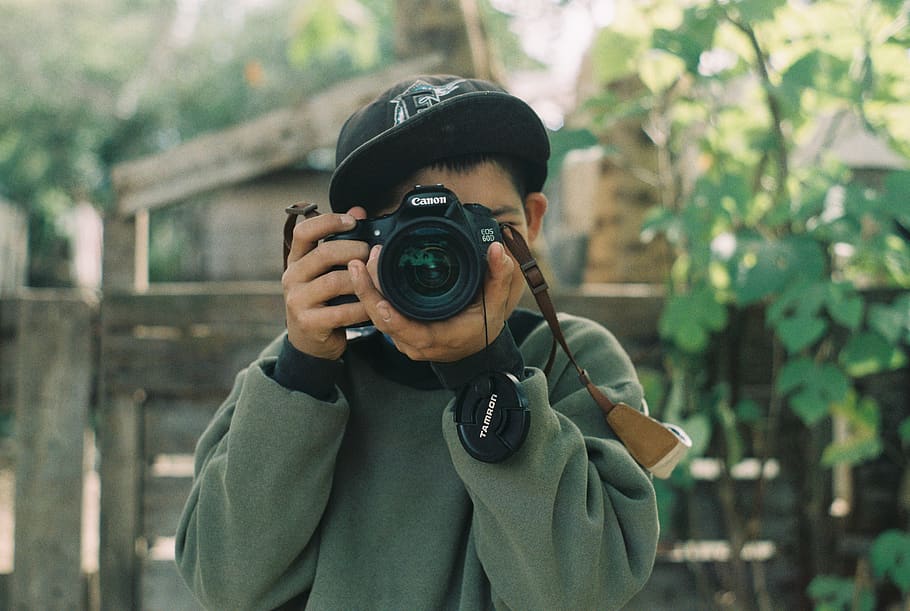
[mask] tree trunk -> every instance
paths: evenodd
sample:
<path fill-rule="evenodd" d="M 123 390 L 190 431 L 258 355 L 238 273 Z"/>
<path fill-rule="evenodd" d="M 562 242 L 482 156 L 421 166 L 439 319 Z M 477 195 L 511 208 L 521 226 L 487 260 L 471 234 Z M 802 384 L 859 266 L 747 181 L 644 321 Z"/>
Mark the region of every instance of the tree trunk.
<path fill-rule="evenodd" d="M 497 81 L 501 80 L 492 64 L 490 52 L 476 0 L 398 0 L 396 4 L 395 23 L 395 54 L 401 59 L 425 55 L 429 53 L 443 53 L 446 59 L 444 64 L 446 72 L 463 76 L 474 77 Z"/>

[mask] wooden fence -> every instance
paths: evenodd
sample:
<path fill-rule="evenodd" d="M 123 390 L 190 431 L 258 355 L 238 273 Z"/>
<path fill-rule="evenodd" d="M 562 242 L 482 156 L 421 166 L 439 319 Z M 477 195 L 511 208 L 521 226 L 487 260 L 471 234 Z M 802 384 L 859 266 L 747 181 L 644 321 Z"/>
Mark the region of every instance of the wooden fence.
<path fill-rule="evenodd" d="M 7 294 L 13 291 L 25 282 L 26 271 L 28 232 L 28 224 L 25 212 L 0 198 L 0 295 Z"/>
<path fill-rule="evenodd" d="M 190 290 L 162 290 L 141 295 L 123 294 L 106 298 L 102 310 L 102 386 L 105 398 L 100 435 L 102 498 L 101 584 L 103 609 L 135 608 L 170 610 L 195 608 L 190 595 L 180 581 L 173 563 L 173 535 L 182 505 L 189 492 L 192 472 L 191 456 L 197 438 L 230 388 L 234 377 L 283 327 L 283 304 L 273 285 L 246 285 L 228 290 L 200 287 Z"/>
<path fill-rule="evenodd" d="M 282 295 L 273 284 L 154 286 L 147 293 L 113 292 L 100 303 L 80 293 L 28 293 L 0 303 L 1 350 L 0 355 L 0 410 L 15 396 L 17 449 L 16 569 L 9 580 L 9 609 L 196 609 L 196 603 L 180 580 L 173 563 L 173 531 L 191 483 L 193 449 L 198 436 L 229 389 L 235 376 L 282 328 Z M 695 598 L 698 582 L 722 583 L 730 569 L 730 546 L 719 518 L 723 495 L 718 493 L 717 463 L 707 460 L 695 464 L 693 489 L 669 518 L 659 560 L 650 584 L 633 602 L 632 609 L 697 609 L 713 603 Z M 558 307 L 601 321 L 615 332 L 640 366 L 658 366 L 661 356 L 655 325 L 663 300 L 653 289 L 626 289 L 622 292 L 556 295 Z M 775 461 L 763 472 L 771 487 L 766 497 L 769 527 L 759 540 L 746 542 L 742 553 L 761 565 L 777 600 L 792 600 L 796 556 L 792 546 L 798 525 L 793 469 Z M 97 428 L 101 487 L 99 576 L 79 574 L 79 527 L 83 430 L 91 424 Z M 761 476 L 754 460 L 741 464 L 731 491 L 747 507 L 755 493 L 754 479 Z M 767 390 L 760 365 L 755 367 L 757 393 Z M 682 518 L 688 525 L 684 528 L 673 525 Z M 10 376 L 11 362 L 19 374 Z M 763 353 L 757 343 L 752 355 Z"/>
<path fill-rule="evenodd" d="M 15 610 L 48 609 L 78 609 L 94 605 L 91 581 L 82 574 L 83 439 L 89 423 L 89 413 L 97 371 L 95 346 L 98 303 L 92 294 L 53 291 L 20 294 L 16 299 L 0 301 L 0 407 L 7 417 L 15 415 L 15 456 L 14 571 L 0 595 L 0 602 Z"/>

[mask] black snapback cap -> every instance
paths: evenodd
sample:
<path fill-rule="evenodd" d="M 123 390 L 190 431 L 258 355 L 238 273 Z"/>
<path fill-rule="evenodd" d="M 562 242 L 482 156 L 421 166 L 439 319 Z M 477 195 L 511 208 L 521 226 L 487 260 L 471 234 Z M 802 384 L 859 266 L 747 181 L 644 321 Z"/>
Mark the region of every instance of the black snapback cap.
<path fill-rule="evenodd" d="M 336 167 L 330 183 L 330 201 L 333 211 L 344 212 L 356 204 L 375 212 L 375 201 L 413 172 L 442 159 L 472 154 L 504 154 L 519 160 L 527 170 L 525 178 L 528 189 L 533 192 L 541 190 L 545 181 L 550 150 L 547 132 L 538 116 L 528 104 L 493 83 L 449 75 L 424 75 L 399 82 L 348 118 L 339 135 L 336 150 Z"/>

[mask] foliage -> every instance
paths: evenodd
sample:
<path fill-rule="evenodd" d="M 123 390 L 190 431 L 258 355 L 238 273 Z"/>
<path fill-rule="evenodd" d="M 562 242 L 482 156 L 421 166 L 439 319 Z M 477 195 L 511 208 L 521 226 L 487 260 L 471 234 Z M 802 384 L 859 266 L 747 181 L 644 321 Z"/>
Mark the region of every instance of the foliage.
<path fill-rule="evenodd" d="M 904 102 L 910 92 L 908 4 L 896 1 L 826 0 L 810 3 L 759 0 L 666 2 L 655 0 L 644 3 L 618 3 L 615 25 L 602 33 L 595 48 L 594 63 L 602 92 L 586 104 L 603 129 L 620 120 L 637 116 L 657 149 L 662 204 L 651 213 L 642 233 L 647 238 L 663 234 L 677 254 L 668 281 L 668 299 L 658 329 L 670 348 L 670 386 L 663 410 L 697 433 L 702 450 L 723 448 L 728 467 L 739 461 L 749 440 L 768 457 L 776 437 L 782 404 L 810 431 L 838 418 L 847 434 L 829 443 L 813 470 L 878 458 L 883 452 L 880 405 L 862 392 L 862 378 L 906 366 L 910 310 L 910 213 L 906 198 L 910 188 L 910 159 L 910 114 Z M 725 349 L 736 345 L 737 321 L 754 306 L 761 306 L 775 342 L 771 399 L 763 406 L 745 394 L 723 365 Z M 878 170 L 850 166 L 823 146 L 849 120 L 889 145 L 892 152 Z M 818 578 L 809 595 L 836 609 L 847 594 L 840 581 Z M 903 559 L 883 570 L 893 581 L 903 577 Z M 868 286 L 892 287 L 890 302 L 870 294 Z M 641 95 L 625 99 L 615 92 L 634 82 Z"/>
<path fill-rule="evenodd" d="M 304 96 L 337 80 L 390 62 L 391 35 L 389 3 L 372 0 L 322 0 L 316 3 L 276 0 L 255 3 L 242 0 L 179 1 L 165 4 L 127 0 L 10 0 L 0 4 L 1 42 L 0 78 L 6 85 L 0 92 L 0 195 L 29 211 L 31 267 L 29 282 L 34 285 L 59 283 L 60 253 L 66 251 L 56 221 L 78 201 L 90 201 L 104 210 L 114 201 L 109 180 L 110 168 L 117 162 L 165 150 L 205 132 L 217 130 L 300 100 Z"/>
<path fill-rule="evenodd" d="M 872 611 L 875 607 L 875 598 L 873 593 L 868 590 L 859 588 L 855 582 L 851 579 L 829 576 L 818 576 L 809 584 L 808 593 L 815 603 L 815 611 Z"/>
<path fill-rule="evenodd" d="M 873 581 L 895 587 L 905 597 L 910 591 L 910 533 L 902 530 L 890 529 L 881 533 L 872 544 L 867 557 L 860 562 L 856 577 L 851 579 L 827 575 L 818 576 L 809 584 L 808 593 L 813 600 L 817 611 L 846 611 L 854 609 L 869 610 L 876 608 L 876 598 L 872 587 Z"/>
<path fill-rule="evenodd" d="M 888 530 L 877 538 L 870 551 L 871 563 L 874 575 L 879 578 L 886 578 L 899 588 L 902 593 L 907 594 L 910 590 L 910 533 L 897 530 Z"/>

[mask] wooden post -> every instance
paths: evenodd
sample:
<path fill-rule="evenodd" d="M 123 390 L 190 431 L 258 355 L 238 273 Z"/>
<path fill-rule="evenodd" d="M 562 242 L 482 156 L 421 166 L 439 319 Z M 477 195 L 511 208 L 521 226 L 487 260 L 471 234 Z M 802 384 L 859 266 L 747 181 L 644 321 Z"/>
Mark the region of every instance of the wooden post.
<path fill-rule="evenodd" d="M 119 214 L 115 212 L 104 219 L 104 237 L 102 287 L 105 292 L 131 292 L 135 289 L 137 281 L 136 275 L 137 247 L 136 243 L 137 231 L 137 224 L 135 214 Z"/>
<path fill-rule="evenodd" d="M 140 427 L 141 411 L 135 398 L 120 395 L 107 398 L 100 419 L 99 444 L 102 458 L 100 476 L 102 484 L 100 506 L 100 546 L 99 573 L 102 611 L 118 611 L 136 608 L 138 583 L 140 514 L 139 508 L 141 488 L 142 460 Z"/>
<path fill-rule="evenodd" d="M 83 480 L 83 439 L 88 417 L 94 370 L 93 335 L 97 310 L 96 300 L 89 294 L 52 291 L 26 294 L 20 303 L 17 337 L 18 353 L 16 383 L 16 438 L 18 445 L 15 518 L 15 566 L 11 587 L 11 608 L 15 610 L 48 609 L 79 609 L 83 607 L 83 580 L 81 574 L 81 519 Z"/>

